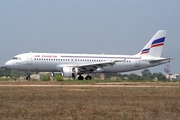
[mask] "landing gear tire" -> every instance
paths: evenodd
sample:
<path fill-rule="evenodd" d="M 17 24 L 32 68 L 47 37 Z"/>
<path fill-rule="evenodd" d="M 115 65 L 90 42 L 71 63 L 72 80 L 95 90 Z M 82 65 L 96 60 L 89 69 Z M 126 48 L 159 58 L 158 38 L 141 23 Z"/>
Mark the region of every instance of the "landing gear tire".
<path fill-rule="evenodd" d="M 93 78 L 90 76 L 86 76 L 85 79 L 87 80 L 91 80 Z"/>
<path fill-rule="evenodd" d="M 30 75 L 29 74 L 26 78 L 26 80 L 29 80 L 30 79 Z"/>
<path fill-rule="evenodd" d="M 78 80 L 84 80 L 84 77 L 80 75 L 79 74 Z"/>

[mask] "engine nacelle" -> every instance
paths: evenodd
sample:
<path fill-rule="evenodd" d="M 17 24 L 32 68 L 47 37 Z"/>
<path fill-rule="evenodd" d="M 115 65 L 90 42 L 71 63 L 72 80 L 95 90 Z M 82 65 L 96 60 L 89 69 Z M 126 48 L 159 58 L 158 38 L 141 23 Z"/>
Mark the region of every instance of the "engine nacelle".
<path fill-rule="evenodd" d="M 78 74 L 78 69 L 74 67 L 64 67 L 62 68 L 63 76 L 66 77 L 71 77 L 75 78 Z"/>

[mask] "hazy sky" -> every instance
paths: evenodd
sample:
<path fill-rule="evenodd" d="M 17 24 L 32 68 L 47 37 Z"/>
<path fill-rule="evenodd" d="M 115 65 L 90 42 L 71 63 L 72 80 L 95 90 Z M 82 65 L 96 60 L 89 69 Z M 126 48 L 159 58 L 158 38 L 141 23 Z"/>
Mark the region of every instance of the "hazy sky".
<path fill-rule="evenodd" d="M 156 32 L 161 29 L 167 30 L 166 42 L 164 47 L 162 56 L 165 57 L 175 58 L 170 64 L 173 73 L 180 73 L 180 68 L 179 64 L 180 58 L 179 48 L 180 42 L 180 0 L 0 0 L 0 56 L 1 54 L 0 62 L 0 66 L 4 66 L 5 62 L 17 54 L 28 52 L 47 52 L 80 53 L 86 53 L 123 54 L 134 54 L 138 53 Z M 161 66 L 149 69 L 152 71 L 164 73 L 163 69 L 166 65 L 161 65 Z"/>

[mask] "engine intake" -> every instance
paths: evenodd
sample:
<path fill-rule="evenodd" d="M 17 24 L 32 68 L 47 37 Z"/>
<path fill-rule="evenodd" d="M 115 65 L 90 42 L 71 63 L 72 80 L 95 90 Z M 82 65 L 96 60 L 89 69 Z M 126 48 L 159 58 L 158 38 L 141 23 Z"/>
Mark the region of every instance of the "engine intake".
<path fill-rule="evenodd" d="M 62 68 L 63 76 L 66 77 L 71 77 L 75 78 L 78 74 L 78 69 L 74 67 L 64 67 Z"/>

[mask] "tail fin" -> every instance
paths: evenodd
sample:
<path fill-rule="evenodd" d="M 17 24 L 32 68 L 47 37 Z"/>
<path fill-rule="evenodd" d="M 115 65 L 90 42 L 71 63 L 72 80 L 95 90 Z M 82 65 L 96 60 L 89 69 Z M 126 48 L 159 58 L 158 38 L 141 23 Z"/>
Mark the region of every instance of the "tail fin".
<path fill-rule="evenodd" d="M 138 55 L 145 56 L 149 56 L 160 57 L 161 55 L 165 40 L 166 34 L 167 31 L 165 30 L 161 30 L 157 31 L 157 32 L 145 46 L 138 54 Z"/>

